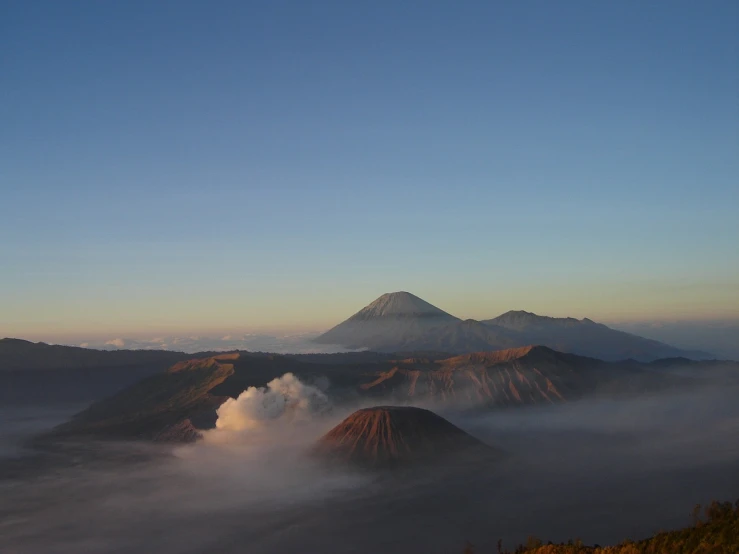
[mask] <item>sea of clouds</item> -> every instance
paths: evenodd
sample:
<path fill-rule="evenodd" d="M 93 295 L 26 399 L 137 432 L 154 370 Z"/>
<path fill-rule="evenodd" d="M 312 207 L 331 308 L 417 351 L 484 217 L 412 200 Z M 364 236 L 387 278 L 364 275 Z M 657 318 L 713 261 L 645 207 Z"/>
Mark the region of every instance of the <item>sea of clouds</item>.
<path fill-rule="evenodd" d="M 118 338 L 90 340 L 83 341 L 75 345 L 85 348 L 108 350 L 124 349 L 143 350 L 167 350 L 191 353 L 207 351 L 225 351 L 242 350 L 281 353 L 332 353 L 349 351 L 338 346 L 318 344 L 312 341 L 318 333 L 307 333 L 280 335 L 274 335 L 254 333 L 245 334 L 229 334 L 221 336 L 163 336 L 148 338 Z"/>
<path fill-rule="evenodd" d="M 436 554 L 461 551 L 467 539 L 481 551 L 493 551 L 499 537 L 510 547 L 531 534 L 556 541 L 579 537 L 587 543 L 611 543 L 689 524 L 692 506 L 715 499 L 734 500 L 739 494 L 739 412 L 736 381 L 724 380 L 678 391 L 489 412 L 447 413 L 438 405 L 437 412 L 484 442 L 504 450 L 508 456 L 500 464 L 458 468 L 451 464 L 427 474 L 419 470 L 392 476 L 375 476 L 324 466 L 309 453 L 316 440 L 360 405 L 332 405 L 323 383 L 306 383 L 287 372 L 262 387 L 252 387 L 219 407 L 217 425 L 195 444 L 181 446 L 104 442 L 87 446 L 97 454 L 89 460 L 80 456 L 79 445 L 70 445 L 71 463 L 33 469 L 34 458 L 21 459 L 25 473 L 16 478 L 8 471 L 0 471 L 0 551 L 26 554 L 41 552 L 118 554 L 128 552 L 160 552 L 164 554 L 312 552 L 425 552 Z M 12 446 L 21 435 L 37 432 L 63 415 L 48 408 L 6 413 L 5 431 Z M 16 457 L 22 453 L 10 449 L 5 456 Z M 63 450 L 53 454 L 65 460 Z"/>

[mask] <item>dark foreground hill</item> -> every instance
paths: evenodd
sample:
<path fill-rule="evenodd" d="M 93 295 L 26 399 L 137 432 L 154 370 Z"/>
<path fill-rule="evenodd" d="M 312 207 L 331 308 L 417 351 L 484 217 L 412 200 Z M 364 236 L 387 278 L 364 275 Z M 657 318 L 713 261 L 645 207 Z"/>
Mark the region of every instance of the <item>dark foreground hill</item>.
<path fill-rule="evenodd" d="M 381 406 L 356 411 L 319 439 L 312 453 L 331 463 L 339 463 L 366 468 L 388 468 L 435 462 L 469 456 L 479 459 L 488 455 L 492 460 L 499 456 L 499 452 L 485 444 L 431 411 L 415 407 Z"/>
<path fill-rule="evenodd" d="M 462 320 L 407 292 L 396 292 L 383 295 L 348 319 L 315 339 L 319 343 L 334 344 L 350 348 L 364 348 L 386 352 L 415 351 L 431 351 L 453 353 L 464 353 L 520 347 L 533 344 L 542 345 L 560 351 L 612 361 L 631 359 L 647 361 L 668 357 L 683 357 L 695 359 L 711 359 L 711 355 L 704 352 L 682 350 L 660 342 L 613 329 L 588 319 L 560 318 L 546 317 L 523 311 L 512 311 L 495 318 L 482 321 Z"/>
<path fill-rule="evenodd" d="M 705 507 L 701 515 L 701 506 L 696 506 L 694 512 L 694 525 L 683 529 L 661 532 L 647 539 L 636 541 L 627 540 L 620 544 L 612 546 L 587 546 L 576 540 L 565 544 L 544 544 L 541 540 L 531 537 L 525 545 L 521 545 L 512 552 L 499 546 L 498 550 L 499 554 L 736 554 L 739 550 L 739 499 L 733 504 L 729 502 L 714 502 Z M 463 553 L 471 554 L 475 552 L 473 545 L 468 545 Z"/>
<path fill-rule="evenodd" d="M 694 386 L 701 374 L 711 374 L 719 370 L 739 375 L 739 363 L 699 362 L 677 359 L 648 364 L 633 362 L 614 363 L 557 352 L 545 347 L 530 347 L 468 354 L 444 359 L 424 358 L 387 359 L 383 356 L 352 359 L 340 354 L 342 363 L 332 363 L 325 358 L 258 354 L 241 352 L 179 362 L 163 373 L 148 377 L 108 398 L 95 403 L 56 430 L 56 435 L 84 435 L 151 439 L 161 436 L 173 439 L 172 427 L 192 439 L 194 429 L 213 428 L 216 417 L 215 411 L 227 398 L 236 398 L 250 386 L 262 387 L 275 378 L 291 372 L 305 383 L 329 382 L 328 394 L 335 405 L 369 398 L 403 404 L 424 402 L 462 409 L 483 409 L 567 402 L 598 395 L 638 393 L 678 386 Z"/>

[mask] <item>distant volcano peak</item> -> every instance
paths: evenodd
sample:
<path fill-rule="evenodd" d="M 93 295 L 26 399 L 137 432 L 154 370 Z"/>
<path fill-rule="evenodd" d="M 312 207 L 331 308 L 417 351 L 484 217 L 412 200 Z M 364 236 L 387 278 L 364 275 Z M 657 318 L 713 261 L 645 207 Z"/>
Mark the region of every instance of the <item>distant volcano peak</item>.
<path fill-rule="evenodd" d="M 405 290 L 384 294 L 344 321 L 314 339 L 317 343 L 339 345 L 346 348 L 405 353 L 416 352 L 445 352 L 456 354 L 514 348 L 535 344 L 542 345 L 558 351 L 613 361 L 633 358 L 642 361 L 649 361 L 663 357 L 686 356 L 700 359 L 712 356 L 702 352 L 684 351 L 659 342 L 616 330 L 586 318 L 544 316 L 523 310 L 511 310 L 493 319 L 478 321 L 468 319 L 463 321 Z"/>
<path fill-rule="evenodd" d="M 380 348 L 402 337 L 424 336 L 429 330 L 459 321 L 459 319 L 414 295 L 404 291 L 384 294 L 346 320 L 315 339 L 318 343 L 343 345 L 350 347 L 359 347 Z"/>
<path fill-rule="evenodd" d="M 454 317 L 411 293 L 400 291 L 399 292 L 385 293 L 357 313 L 351 318 L 364 319 L 372 317 L 413 316 L 446 316 L 452 318 Z"/>

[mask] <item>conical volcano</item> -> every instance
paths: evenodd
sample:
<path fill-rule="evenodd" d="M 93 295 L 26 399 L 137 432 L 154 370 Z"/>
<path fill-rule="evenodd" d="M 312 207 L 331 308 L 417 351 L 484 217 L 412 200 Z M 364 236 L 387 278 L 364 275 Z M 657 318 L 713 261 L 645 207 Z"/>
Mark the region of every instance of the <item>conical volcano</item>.
<path fill-rule="evenodd" d="M 371 319 L 379 317 L 441 317 L 454 320 L 458 319 L 418 297 L 410 293 L 403 291 L 399 292 L 389 293 L 384 294 L 354 315 L 351 319 Z"/>
<path fill-rule="evenodd" d="M 410 339 L 423 337 L 430 330 L 457 322 L 459 319 L 408 292 L 395 292 L 384 294 L 345 321 L 315 339 L 318 343 L 342 345 L 351 348 L 366 348 L 384 350 L 390 345 L 394 348 L 400 339 Z"/>
<path fill-rule="evenodd" d="M 435 461 L 458 456 L 497 457 L 499 452 L 483 443 L 438 415 L 426 409 L 411 407 L 380 406 L 356 411 L 320 439 L 315 448 L 315 453 L 330 462 L 345 463 L 362 467 L 381 468 Z"/>

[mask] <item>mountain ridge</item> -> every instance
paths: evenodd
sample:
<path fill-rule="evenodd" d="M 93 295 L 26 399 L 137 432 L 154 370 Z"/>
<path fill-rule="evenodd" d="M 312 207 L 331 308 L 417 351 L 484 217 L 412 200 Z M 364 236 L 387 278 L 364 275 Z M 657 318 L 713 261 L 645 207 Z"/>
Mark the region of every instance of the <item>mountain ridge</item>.
<path fill-rule="evenodd" d="M 705 352 L 684 350 L 661 342 L 616 330 L 587 318 L 555 318 L 521 310 L 511 310 L 494 318 L 479 321 L 471 319 L 462 320 L 407 292 L 385 293 L 350 317 L 314 339 L 317 343 L 338 345 L 355 349 L 368 349 L 380 352 L 421 351 L 447 352 L 453 354 L 486 350 L 498 350 L 525 346 L 529 344 L 541 344 L 556 350 L 611 361 L 633 359 L 647 361 L 669 357 L 683 357 L 695 359 L 712 359 L 711 355 Z"/>
<path fill-rule="evenodd" d="M 78 369 L 109 368 L 133 366 L 148 364 L 158 364 L 163 369 L 177 361 L 197 357 L 183 352 L 164 350 L 98 350 L 72 346 L 47 344 L 43 342 L 35 342 L 14 338 L 1 338 L 0 343 L 0 371 L 25 370 L 29 371 L 73 368 Z"/>
<path fill-rule="evenodd" d="M 484 324 L 490 324 L 512 329 L 520 328 L 526 324 L 537 323 L 551 323 L 555 322 L 563 326 L 583 324 L 590 325 L 601 325 L 588 318 L 579 319 L 571 317 L 557 318 L 558 317 L 544 316 L 523 310 L 510 310 L 496 317 L 479 321 Z"/>
<path fill-rule="evenodd" d="M 496 409 L 539 404 L 557 404 L 594 396 L 607 396 L 655 391 L 671 387 L 694 386 L 719 371 L 739 377 L 739 362 L 695 361 L 686 373 L 683 359 L 666 360 L 662 363 L 610 362 L 559 352 L 540 345 L 529 346 L 493 352 L 468 353 L 451 357 L 361 358 L 347 361 L 343 354 L 336 354 L 338 362 L 294 355 L 275 355 L 240 352 L 179 362 L 166 371 L 147 378 L 94 404 L 54 431 L 53 436 L 93 435 L 107 437 L 150 439 L 160 437 L 191 439 L 198 430 L 215 426 L 216 410 L 227 398 L 236 398 L 250 387 L 263 387 L 272 380 L 289 372 L 305 383 L 329 382 L 328 393 L 336 405 L 370 399 L 395 404 L 424 403 L 464 410 Z"/>

